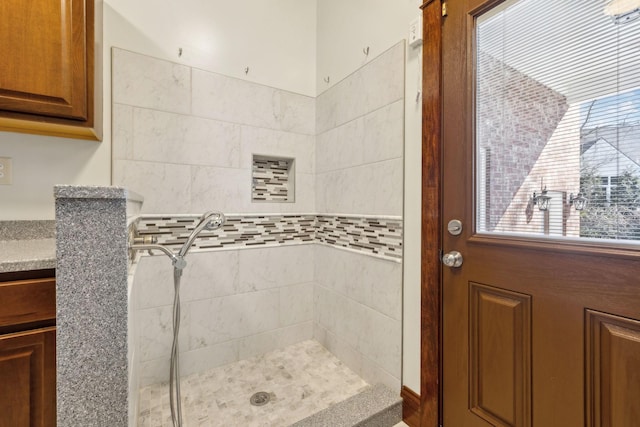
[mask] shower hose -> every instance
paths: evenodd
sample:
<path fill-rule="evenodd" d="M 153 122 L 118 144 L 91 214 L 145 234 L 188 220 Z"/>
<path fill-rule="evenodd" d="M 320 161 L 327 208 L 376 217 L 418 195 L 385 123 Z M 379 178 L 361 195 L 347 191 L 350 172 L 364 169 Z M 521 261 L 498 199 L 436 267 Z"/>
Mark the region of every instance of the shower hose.
<path fill-rule="evenodd" d="M 179 360 L 179 345 L 178 341 L 179 337 L 180 319 L 180 286 L 182 273 L 182 269 L 174 266 L 174 291 L 173 314 L 173 338 L 170 361 L 170 406 L 172 419 L 174 427 L 182 427 L 182 415 L 180 387 Z"/>

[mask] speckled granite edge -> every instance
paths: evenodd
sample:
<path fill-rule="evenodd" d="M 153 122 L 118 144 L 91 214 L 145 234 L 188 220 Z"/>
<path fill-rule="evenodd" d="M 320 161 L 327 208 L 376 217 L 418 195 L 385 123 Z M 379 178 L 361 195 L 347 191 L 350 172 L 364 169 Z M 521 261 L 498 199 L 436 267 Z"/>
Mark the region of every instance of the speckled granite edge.
<path fill-rule="evenodd" d="M 84 186 L 62 185 L 58 185 L 54 187 L 54 196 L 56 199 L 61 198 L 88 199 L 123 199 L 131 201 L 141 202 L 143 201 L 143 197 L 136 193 L 121 187 Z"/>
<path fill-rule="evenodd" d="M 0 241 L 15 240 L 49 239 L 55 237 L 55 220 L 9 220 L 7 221 L 0 221 Z"/>
<path fill-rule="evenodd" d="M 127 358 L 128 318 L 128 237 L 126 207 L 127 191 L 120 188 L 74 187 L 56 187 L 56 249 L 57 261 L 56 284 L 57 322 L 56 340 L 57 382 L 57 427 L 96 426 L 125 427 L 128 423 L 128 362 Z"/>
<path fill-rule="evenodd" d="M 0 241 L 0 273 L 48 269 L 56 268 L 55 246 L 55 239 L 48 239 L 14 240 Z"/>
<path fill-rule="evenodd" d="M 359 394 L 302 420 L 289 427 L 391 427 L 402 421 L 402 400 L 399 395 L 384 385 L 378 384 Z"/>

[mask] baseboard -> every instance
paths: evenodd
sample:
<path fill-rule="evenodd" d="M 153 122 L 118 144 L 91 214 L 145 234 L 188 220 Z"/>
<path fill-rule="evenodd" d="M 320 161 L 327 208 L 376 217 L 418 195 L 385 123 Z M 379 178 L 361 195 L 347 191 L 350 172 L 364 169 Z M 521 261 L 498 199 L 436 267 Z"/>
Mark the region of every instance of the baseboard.
<path fill-rule="evenodd" d="M 420 427 L 420 396 L 412 390 L 406 386 L 402 386 L 401 393 L 401 397 L 403 400 L 403 421 L 410 427 Z"/>

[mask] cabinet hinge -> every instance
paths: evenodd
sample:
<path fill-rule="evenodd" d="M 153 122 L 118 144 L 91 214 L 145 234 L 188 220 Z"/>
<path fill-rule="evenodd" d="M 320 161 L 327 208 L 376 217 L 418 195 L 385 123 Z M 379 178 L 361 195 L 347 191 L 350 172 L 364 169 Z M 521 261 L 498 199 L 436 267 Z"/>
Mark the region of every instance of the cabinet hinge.
<path fill-rule="evenodd" d="M 447 4 L 446 2 L 442 2 L 441 8 L 442 10 L 442 16 L 445 17 L 447 16 Z M 440 427 L 442 427 L 441 425 Z"/>

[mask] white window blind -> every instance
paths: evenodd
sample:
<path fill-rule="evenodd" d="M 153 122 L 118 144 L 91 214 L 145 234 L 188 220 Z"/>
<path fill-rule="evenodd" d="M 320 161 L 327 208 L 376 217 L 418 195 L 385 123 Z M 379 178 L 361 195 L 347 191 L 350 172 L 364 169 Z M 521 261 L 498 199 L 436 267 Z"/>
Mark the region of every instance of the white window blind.
<path fill-rule="evenodd" d="M 506 2 L 476 20 L 476 189 L 477 231 L 485 233 L 512 233 L 542 236 L 640 241 L 640 18 L 640 0 L 607 1 L 599 0 L 522 0 Z"/>

